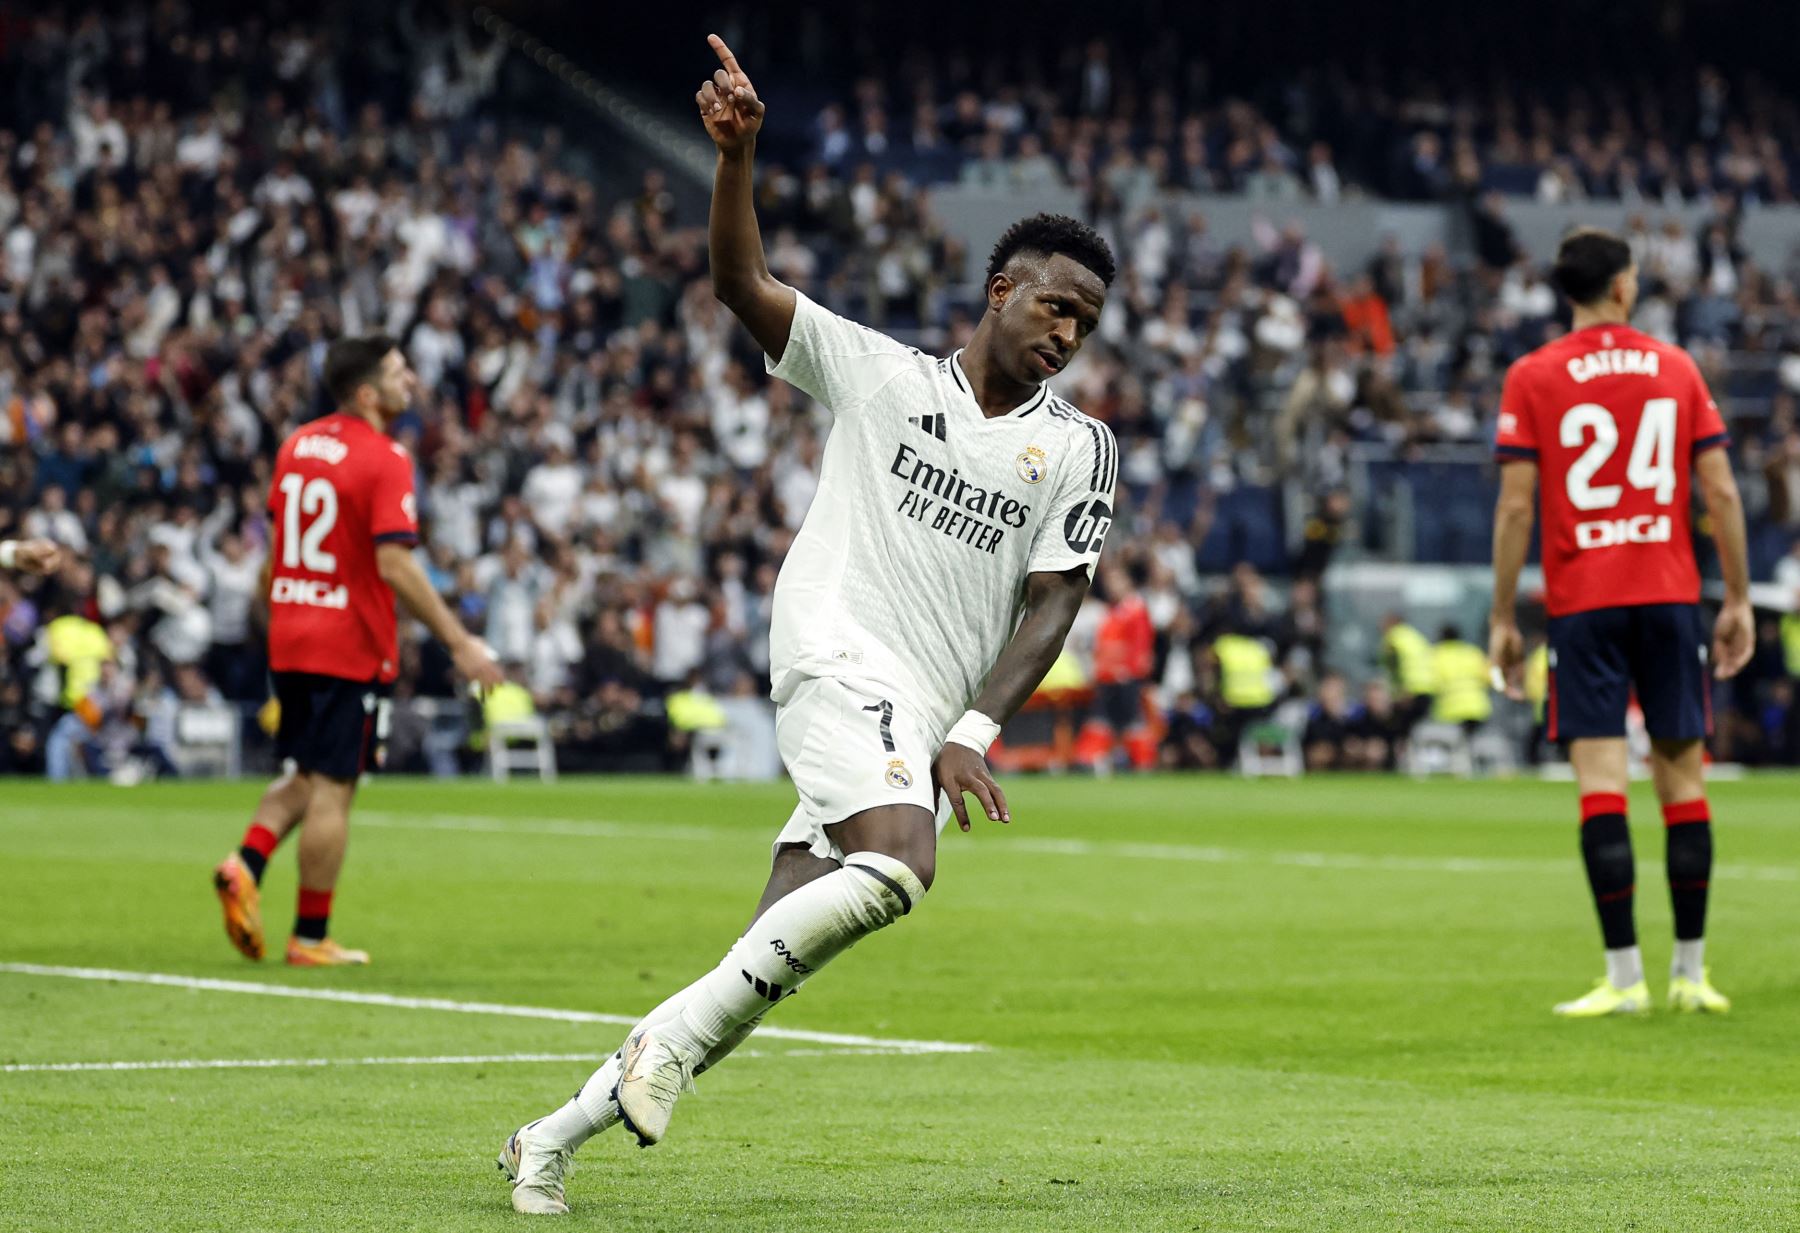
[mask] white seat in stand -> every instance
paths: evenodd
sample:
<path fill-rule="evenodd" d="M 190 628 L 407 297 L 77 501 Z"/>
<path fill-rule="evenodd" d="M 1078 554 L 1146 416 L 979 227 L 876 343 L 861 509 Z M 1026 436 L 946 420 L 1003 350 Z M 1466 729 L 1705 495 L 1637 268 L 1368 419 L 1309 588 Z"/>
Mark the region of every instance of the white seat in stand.
<path fill-rule="evenodd" d="M 487 735 L 487 751 L 491 778 L 497 782 L 506 782 L 513 771 L 535 771 L 541 782 L 550 783 L 556 780 L 557 773 L 555 753 L 546 722 L 541 716 L 528 719 L 495 724 L 489 728 Z"/>

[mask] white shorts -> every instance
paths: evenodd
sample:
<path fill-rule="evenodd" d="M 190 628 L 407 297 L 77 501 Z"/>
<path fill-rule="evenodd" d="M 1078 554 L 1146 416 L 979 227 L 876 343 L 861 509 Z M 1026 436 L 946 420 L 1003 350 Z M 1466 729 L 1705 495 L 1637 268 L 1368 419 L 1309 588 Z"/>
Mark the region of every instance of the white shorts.
<path fill-rule="evenodd" d="M 774 845 L 805 844 L 815 856 L 842 861 L 844 855 L 824 829 L 858 813 L 884 805 L 911 804 L 934 812 L 940 833 L 951 813 L 947 798 L 933 799 L 931 767 L 937 752 L 926 726 L 905 703 L 879 696 L 877 687 L 854 681 L 820 677 L 803 679 L 775 714 L 779 753 L 796 787 L 800 800 Z"/>

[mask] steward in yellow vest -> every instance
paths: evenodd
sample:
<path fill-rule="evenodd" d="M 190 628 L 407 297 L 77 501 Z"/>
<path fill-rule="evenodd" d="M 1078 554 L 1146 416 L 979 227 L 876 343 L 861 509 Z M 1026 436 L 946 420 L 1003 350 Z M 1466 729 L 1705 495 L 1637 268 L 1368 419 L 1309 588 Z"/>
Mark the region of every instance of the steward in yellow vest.
<path fill-rule="evenodd" d="M 1276 691 L 1272 683 L 1273 658 L 1268 645 L 1264 640 L 1236 633 L 1220 635 L 1213 644 L 1213 651 L 1219 662 L 1221 696 L 1226 705 L 1236 711 L 1258 711 L 1270 707 L 1276 701 Z"/>
<path fill-rule="evenodd" d="M 1431 716 L 1438 722 L 1474 726 L 1484 722 L 1492 715 L 1489 664 L 1486 654 L 1479 648 L 1463 640 L 1456 626 L 1445 626 L 1441 639 L 1432 650 L 1432 662 L 1437 689 Z"/>

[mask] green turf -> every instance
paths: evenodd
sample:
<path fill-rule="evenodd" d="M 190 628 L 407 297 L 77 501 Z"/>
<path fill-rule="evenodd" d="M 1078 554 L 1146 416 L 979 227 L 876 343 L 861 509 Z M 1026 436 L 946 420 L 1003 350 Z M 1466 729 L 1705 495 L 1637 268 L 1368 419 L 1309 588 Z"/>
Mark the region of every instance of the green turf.
<path fill-rule="evenodd" d="M 1578 863 L 1572 786 L 1320 778 L 1295 784 L 1204 779 L 1012 781 L 1014 824 L 946 838 L 937 885 L 919 912 L 847 956 L 770 1019 L 783 1027 L 991 1045 L 985 1054 L 875 1055 L 758 1038 L 683 1103 L 668 1142 L 642 1153 L 613 1131 L 585 1148 L 571 1184 L 572 1226 L 611 1229 L 1000 1230 L 1777 1230 L 1800 1221 L 1800 1099 L 1794 779 L 1764 778 L 1714 787 L 1719 834 L 1711 935 L 1716 980 L 1738 1003 L 1731 1017 L 1559 1023 L 1546 1012 L 1598 975 L 1598 942 Z M 788 791 L 605 779 L 546 787 L 380 781 L 363 792 L 334 926 L 339 937 L 375 952 L 368 970 L 311 972 L 238 960 L 220 932 L 206 870 L 237 838 L 257 785 L 0 786 L 0 962 L 79 966 L 636 1014 L 719 958 L 755 899 Z M 254 1070 L 0 1073 L 0 1229 L 438 1230 L 519 1228 L 491 1159 L 507 1131 L 563 1101 L 592 1067 L 564 1061 Z M 0 973 L 0 1063 L 601 1052 L 616 1046 L 623 1028 Z M 1669 933 L 1654 802 L 1636 790 L 1640 919 L 1659 1000 Z M 282 943 L 296 875 L 284 850 L 264 886 L 274 945 Z"/>

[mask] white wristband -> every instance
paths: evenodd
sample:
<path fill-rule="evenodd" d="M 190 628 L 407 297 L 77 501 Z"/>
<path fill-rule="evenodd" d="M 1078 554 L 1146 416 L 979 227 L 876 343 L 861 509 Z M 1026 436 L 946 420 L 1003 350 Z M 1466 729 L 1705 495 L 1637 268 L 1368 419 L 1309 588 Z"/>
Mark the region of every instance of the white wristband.
<path fill-rule="evenodd" d="M 7 569 L 13 569 L 16 565 L 18 542 L 13 540 L 0 541 L 0 568 Z"/>
<path fill-rule="evenodd" d="M 1001 725 L 982 713 L 971 709 L 960 718 L 945 738 L 946 743 L 957 743 L 974 750 L 984 756 L 1001 731 Z"/>

